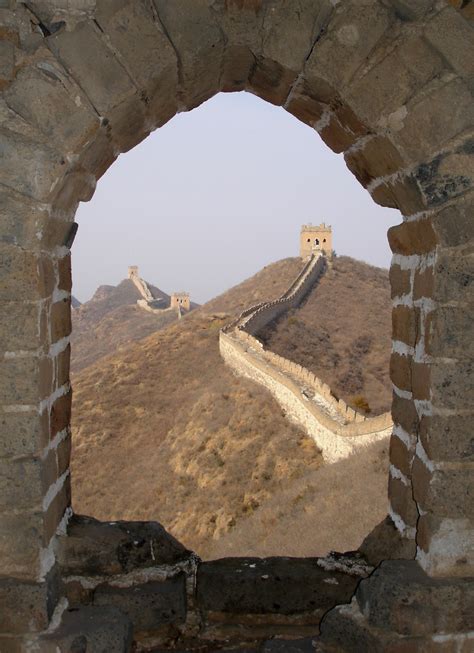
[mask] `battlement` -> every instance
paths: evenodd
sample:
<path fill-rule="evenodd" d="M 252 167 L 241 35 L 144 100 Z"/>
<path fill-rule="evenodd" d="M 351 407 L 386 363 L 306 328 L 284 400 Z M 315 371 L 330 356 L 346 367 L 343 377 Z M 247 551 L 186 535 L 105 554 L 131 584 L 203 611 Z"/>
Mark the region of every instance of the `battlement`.
<path fill-rule="evenodd" d="M 186 292 L 174 292 L 171 296 L 171 301 L 170 306 L 175 308 L 179 308 L 188 311 L 191 309 L 190 294 Z"/>
<path fill-rule="evenodd" d="M 306 259 L 317 252 L 323 252 L 329 257 L 331 256 L 333 248 L 332 243 L 332 229 L 331 225 L 326 225 L 324 222 L 318 225 L 307 224 L 302 225 L 300 235 L 300 254 L 301 258 Z"/>

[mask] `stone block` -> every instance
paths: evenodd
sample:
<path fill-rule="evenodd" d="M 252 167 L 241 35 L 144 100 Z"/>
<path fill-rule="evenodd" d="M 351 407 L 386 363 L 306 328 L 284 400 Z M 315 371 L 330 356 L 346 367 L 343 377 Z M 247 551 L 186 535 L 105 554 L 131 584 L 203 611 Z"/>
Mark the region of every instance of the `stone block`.
<path fill-rule="evenodd" d="M 15 358 L 0 359 L 0 402 L 6 404 L 23 404 L 36 405 L 51 393 L 52 383 L 52 359 L 46 358 L 14 357 Z"/>
<path fill-rule="evenodd" d="M 434 579 L 425 574 L 416 561 L 383 561 L 369 579 L 365 579 L 359 584 L 356 595 L 358 603 L 369 624 L 402 635 L 431 636 L 437 633 L 465 632 L 472 627 L 471 619 L 474 608 L 473 580 L 449 579 Z"/>
<path fill-rule="evenodd" d="M 57 263 L 58 267 L 58 288 L 67 292 L 71 292 L 72 286 L 71 261 L 71 255 L 69 254 L 59 259 Z M 69 228 L 72 226 L 69 222 Z"/>
<path fill-rule="evenodd" d="M 397 138 L 401 148 L 411 160 L 415 162 L 430 158 L 436 152 L 449 147 L 449 143 L 472 125 L 474 114 L 472 107 L 472 96 L 470 90 L 463 81 L 458 78 L 441 85 L 433 83 L 430 89 L 421 91 L 407 106 L 407 114 L 403 121 L 403 127 L 397 132 Z"/>
<path fill-rule="evenodd" d="M 442 250 L 438 252 L 435 268 L 434 291 L 433 296 L 435 300 L 441 303 L 463 302 L 469 302 L 474 282 L 474 257 L 469 248 L 458 248 L 456 249 Z"/>
<path fill-rule="evenodd" d="M 474 223 L 472 216 L 474 210 L 473 193 L 467 195 L 456 199 L 456 203 L 438 211 L 432 219 L 440 243 L 448 247 L 452 247 L 461 246 L 469 243 L 474 237 Z"/>
<path fill-rule="evenodd" d="M 317 639 L 317 645 L 316 652 L 321 653 L 367 653 L 380 653 L 385 652 L 389 637 L 388 633 L 381 633 L 370 627 L 364 618 L 355 599 L 348 605 L 338 606 L 325 615 L 320 627 L 321 634 Z"/>
<path fill-rule="evenodd" d="M 75 515 L 71 520 L 68 527 L 68 536 L 60 539 L 59 558 L 63 575 L 78 575 L 85 574 L 89 576 L 114 575 L 130 572 L 137 569 L 150 568 L 163 564 L 171 565 L 186 561 L 191 553 L 169 534 L 165 530 L 161 525 L 155 522 L 130 522 L 120 521 L 112 523 L 98 521 L 92 518 Z"/>
<path fill-rule="evenodd" d="M 378 3 L 374 4 L 361 6 L 359 2 L 346 2 L 343 7 L 339 7 L 335 15 L 331 20 L 327 31 L 318 42 L 307 61 L 305 67 L 305 76 L 311 86 L 314 79 L 320 78 L 334 88 L 345 88 L 360 66 L 366 63 L 368 57 L 378 42 L 390 26 L 390 18 L 387 10 Z"/>
<path fill-rule="evenodd" d="M 418 517 L 418 511 L 413 496 L 411 482 L 407 485 L 399 479 L 389 475 L 388 488 L 388 494 L 391 507 L 395 514 L 401 518 L 407 527 L 414 528 L 416 525 Z"/>
<path fill-rule="evenodd" d="M 382 206 L 399 209 L 404 216 L 412 216 L 421 211 L 426 210 L 427 206 L 426 198 L 422 194 L 417 181 L 413 175 L 402 177 L 396 177 L 392 180 L 388 180 L 384 182 L 380 183 L 369 191 L 374 201 Z"/>
<path fill-rule="evenodd" d="M 29 66 L 20 70 L 14 81 L 5 94 L 5 98 L 9 106 L 29 123 L 33 125 L 45 135 L 48 141 L 61 151 L 74 152 L 91 139 L 100 125 L 99 117 L 85 99 L 84 95 L 78 86 L 71 84 L 70 80 L 65 81 L 64 71 L 58 66 L 48 61 L 42 61 L 37 67 Z"/>
<path fill-rule="evenodd" d="M 5 129 L 0 129 L 0 136 L 2 143 L 2 156 L 0 168 L 0 177 L 1 183 L 15 191 L 40 201 L 47 201 L 56 181 L 63 176 L 66 169 L 66 161 L 61 155 L 45 144 L 37 142 L 27 137 Z"/>
<path fill-rule="evenodd" d="M 42 226 L 40 235 L 43 248 L 50 251 L 58 247 L 62 247 L 66 246 L 72 227 L 73 229 L 74 222 L 70 219 L 59 219 L 51 218 Z"/>
<path fill-rule="evenodd" d="M 54 363 L 56 387 L 58 388 L 69 382 L 70 374 L 70 367 L 71 347 L 69 344 L 65 349 L 56 356 Z"/>
<path fill-rule="evenodd" d="M 363 541 L 358 550 L 368 561 L 374 567 L 378 566 L 383 560 L 408 559 L 414 559 L 416 552 L 416 544 L 414 540 L 402 537 L 389 515 L 383 521 L 379 523 Z"/>
<path fill-rule="evenodd" d="M 27 250 L 37 250 L 41 249 L 41 242 L 38 238 L 38 228 L 49 220 L 49 216 L 45 207 L 41 204 L 4 186 L 0 188 L 0 204 L 3 208 L 0 212 L 0 244 L 7 245 L 17 245 L 22 247 Z"/>
<path fill-rule="evenodd" d="M 8 40 L 0 40 L 0 90 L 6 87 L 13 78 L 14 77 L 15 57 L 15 47 L 14 43 Z"/>
<path fill-rule="evenodd" d="M 415 301 L 424 297 L 429 298 L 433 297 L 434 281 L 434 272 L 433 267 L 428 267 L 421 269 L 417 269 L 415 272 L 413 290 L 413 298 Z"/>
<path fill-rule="evenodd" d="M 417 531 L 417 544 L 422 555 L 418 555 L 420 563 L 429 575 L 436 577 L 451 577 L 472 578 L 474 574 L 474 536 L 472 528 L 472 522 L 466 519 L 442 518 L 438 515 L 426 513 L 420 516 Z"/>
<path fill-rule="evenodd" d="M 0 300 L 0 351 L 4 352 L 33 351 L 37 350 L 40 344 L 39 335 L 39 321 L 41 309 L 40 303 L 11 301 L 4 301 Z"/>
<path fill-rule="evenodd" d="M 17 579 L 0 579 L 0 603 L 2 607 L 0 614 L 0 633 L 21 634 L 46 630 L 49 624 L 49 620 L 56 604 L 57 598 L 50 582 L 37 583 L 29 582 L 22 582 Z"/>
<path fill-rule="evenodd" d="M 468 464 L 454 469 L 440 469 L 428 470 L 425 465 L 419 458 L 415 458 L 413 466 L 413 492 L 415 499 L 424 511 L 433 513 L 443 518 L 464 519 L 474 519 L 474 502 L 472 480 L 472 470 Z"/>
<path fill-rule="evenodd" d="M 391 291 L 391 298 L 401 297 L 407 295 L 411 292 L 411 269 L 403 269 L 397 264 L 392 264 L 389 272 Z"/>
<path fill-rule="evenodd" d="M 53 304 L 51 310 L 51 341 L 54 343 L 70 335 L 72 329 L 71 316 L 71 302 L 70 298 L 65 298 Z"/>
<path fill-rule="evenodd" d="M 99 29 L 91 22 L 80 22 L 72 31 L 59 31 L 48 37 L 48 45 L 78 83 L 94 107 L 101 115 L 105 116 L 115 107 L 128 97 L 136 93 L 136 89 L 130 77 L 111 49 L 107 45 Z M 97 61 L 101 62 L 100 66 L 96 65 Z"/>
<path fill-rule="evenodd" d="M 395 435 L 390 438 L 390 449 L 389 453 L 390 463 L 407 477 L 410 478 L 411 474 L 411 466 L 413 461 L 414 451 L 407 449 L 406 445 Z"/>
<path fill-rule="evenodd" d="M 392 353 L 390 360 L 390 377 L 395 386 L 404 391 L 412 391 L 412 385 L 411 370 L 413 363 L 412 357 L 398 354 L 399 353 Z"/>
<path fill-rule="evenodd" d="M 291 3 L 276 3 L 272 6 L 265 9 L 265 15 L 262 25 L 261 32 L 263 37 L 261 50 L 263 57 L 279 62 L 284 68 L 298 73 L 302 70 L 308 56 L 311 52 L 316 38 L 324 32 L 327 27 L 330 17 L 333 12 L 333 7 L 329 0 L 304 0 L 298 8 Z"/>
<path fill-rule="evenodd" d="M 412 347 L 414 347 L 416 343 L 419 327 L 418 323 L 419 317 L 419 311 L 418 309 L 402 305 L 393 307 L 392 312 L 392 339 L 396 341 L 400 341 Z"/>
<path fill-rule="evenodd" d="M 432 18 L 427 24 L 425 28 L 425 37 L 446 59 L 450 64 L 460 75 L 468 80 L 474 76 L 474 64 L 472 54 L 472 28 L 465 19 L 457 12 L 451 8 L 447 8 Z"/>
<path fill-rule="evenodd" d="M 23 579 L 37 579 L 39 571 L 39 562 L 40 550 L 43 544 L 43 515 L 41 511 L 37 512 L 0 514 L 0 575 Z"/>
<path fill-rule="evenodd" d="M 72 392 L 70 389 L 67 393 L 59 397 L 54 403 L 51 409 L 50 418 L 50 426 L 51 440 L 55 437 L 57 433 L 61 432 L 70 425 L 71 411 Z"/>
<path fill-rule="evenodd" d="M 47 653 L 83 653 L 91 651 L 91 653 L 132 653 L 133 627 L 130 620 L 125 613 L 116 608 L 107 606 L 99 607 L 84 606 L 78 609 L 68 610 L 63 614 L 60 625 L 54 632 L 43 636 L 41 640 L 42 652 Z"/>
<path fill-rule="evenodd" d="M 2 269 L 0 277 L 0 300 L 7 301 L 38 300 L 48 296 L 54 283 L 54 275 L 48 265 L 50 261 L 47 257 L 39 256 L 35 253 L 26 251 L 19 247 L 8 245 L 0 245 L 0 253 L 2 264 Z"/>
<path fill-rule="evenodd" d="M 413 363 L 411 368 L 412 372 L 412 388 L 413 398 L 416 400 L 429 400 L 431 397 L 431 365 L 423 363 Z"/>
<path fill-rule="evenodd" d="M 225 45 L 224 36 L 212 12 L 211 8 L 205 0 L 180 0 L 171 4 L 166 0 L 153 0 L 160 20 L 177 53 L 180 63 L 180 74 L 181 100 L 188 110 L 193 108 L 211 97 L 220 90 L 221 63 Z"/>
<path fill-rule="evenodd" d="M 434 250 L 438 242 L 431 220 L 427 219 L 423 219 L 410 222 L 406 222 L 388 229 L 388 238 L 391 249 L 396 254 L 401 254 L 407 256 L 417 254 L 426 254 Z"/>
<path fill-rule="evenodd" d="M 186 617 L 186 586 L 184 573 L 180 572 L 174 576 L 162 581 L 153 581 L 128 587 L 122 586 L 116 586 L 105 583 L 98 586 L 95 591 L 93 601 L 94 606 L 111 606 L 119 609 L 126 614 L 133 624 L 135 631 L 154 631 L 166 624 L 172 624 L 183 623 Z"/>
<path fill-rule="evenodd" d="M 391 4 L 394 8 L 398 18 L 403 21 L 416 21 L 425 16 L 433 7 L 432 0 L 416 0 L 414 3 L 413 0 L 391 0 Z"/>
<path fill-rule="evenodd" d="M 136 93 L 112 109 L 108 114 L 109 125 L 111 132 L 111 137 L 115 148 L 122 152 L 127 152 L 145 139 L 149 134 L 152 127 L 147 112 L 147 107 L 140 94 Z"/>
<path fill-rule="evenodd" d="M 420 423 L 420 437 L 423 447 L 429 458 L 435 462 L 474 462 L 474 436 L 472 432 L 473 415 L 452 415 L 446 416 L 434 415 L 432 416 L 423 416 Z"/>
<path fill-rule="evenodd" d="M 254 65 L 249 79 L 249 84 L 250 90 L 264 100 L 276 105 L 280 105 L 284 103 L 290 92 L 292 86 L 296 79 L 297 75 L 292 71 L 287 70 L 278 63 L 271 60 L 262 58 L 257 60 Z"/>
<path fill-rule="evenodd" d="M 95 139 L 83 150 L 78 161 L 82 169 L 91 173 L 96 180 L 100 179 L 110 166 L 117 158 L 118 154 L 112 142 L 110 131 L 107 125 L 103 125 L 96 135 Z"/>
<path fill-rule="evenodd" d="M 473 321 L 473 308 L 468 305 L 446 305 L 438 307 L 435 311 L 430 314 L 425 330 L 428 334 L 426 350 L 430 355 L 444 357 L 462 359 L 468 359 L 473 357 L 474 353 L 474 344 L 473 340 L 470 336 L 470 331 Z"/>
<path fill-rule="evenodd" d="M 96 7 L 95 16 L 113 46 L 127 63 L 127 68 L 139 89 L 147 96 L 153 117 L 158 124 L 162 124 L 177 111 L 175 99 L 177 93 L 178 75 L 178 67 L 177 54 L 152 10 L 145 2 L 123 3 L 119 4 L 113 0 L 101 0 Z"/>
<path fill-rule="evenodd" d="M 325 564 L 326 559 L 308 558 L 304 559 L 288 558 L 225 558 L 225 559 L 201 563 L 197 576 L 197 599 L 201 608 L 209 612 L 240 614 L 274 614 L 285 615 L 326 610 L 340 602 L 349 600 L 358 582 L 358 577 L 344 572 L 344 566 Z"/>
<path fill-rule="evenodd" d="M 60 523 L 64 516 L 65 512 L 71 505 L 71 485 L 70 476 L 67 476 L 64 480 L 62 485 L 59 489 L 49 505 L 48 508 L 44 514 L 43 525 L 43 537 L 44 545 L 48 546 L 52 537 L 54 536 Z"/>
<path fill-rule="evenodd" d="M 39 453 L 47 444 L 49 440 L 49 421 L 46 416 L 40 416 L 35 412 L 28 413 L 24 412 L 18 413 L 0 413 L 0 431 L 2 434 L 0 441 L 0 457 L 27 456 Z"/>
<path fill-rule="evenodd" d="M 418 433 L 419 419 L 418 414 L 413 400 L 406 399 L 401 397 L 394 392 L 392 395 L 392 417 L 395 424 L 399 424 L 407 434 L 414 436 Z"/>
<path fill-rule="evenodd" d="M 474 395 L 474 386 L 472 370 L 472 362 L 444 362 L 431 365 L 431 388 L 433 405 L 439 408 L 470 410 L 472 409 L 472 398 Z"/>
<path fill-rule="evenodd" d="M 346 165 L 365 188 L 372 180 L 382 177 L 393 174 L 404 166 L 404 161 L 400 154 L 391 141 L 387 137 L 375 136 L 366 142 L 361 148 L 349 153 L 345 155 Z"/>
<path fill-rule="evenodd" d="M 436 51 L 418 35 L 407 31 L 404 36 L 400 35 L 396 42 L 394 38 L 386 39 L 379 44 L 378 58 L 371 67 L 362 67 L 362 74 L 356 74 L 346 96 L 347 100 L 364 120 L 398 132 L 406 119 L 406 111 L 400 111 L 418 91 L 443 70 L 445 65 L 443 60 Z"/>
<path fill-rule="evenodd" d="M 54 475 L 54 470 L 50 474 L 51 461 L 41 461 L 36 458 L 15 460 L 0 459 L 0 512 L 7 512 L 11 510 L 24 511 L 35 508 L 40 509 L 44 493 L 50 477 Z"/>
<path fill-rule="evenodd" d="M 426 207 L 435 208 L 462 195 L 473 187 L 474 171 L 472 156 L 472 140 L 467 149 L 459 148 L 455 152 L 439 154 L 429 163 L 420 165 L 415 171 L 415 177 L 422 192 Z"/>

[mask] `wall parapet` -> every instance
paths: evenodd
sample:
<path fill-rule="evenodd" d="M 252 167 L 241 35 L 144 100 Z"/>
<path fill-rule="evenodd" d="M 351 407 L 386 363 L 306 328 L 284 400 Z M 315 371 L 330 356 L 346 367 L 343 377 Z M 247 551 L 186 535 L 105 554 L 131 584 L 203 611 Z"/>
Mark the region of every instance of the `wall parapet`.
<path fill-rule="evenodd" d="M 266 349 L 255 336 L 260 330 L 292 308 L 298 306 L 326 269 L 327 263 L 324 254 L 317 254 L 308 261 L 285 293 L 276 300 L 260 303 L 243 311 L 238 318 L 222 329 L 220 333 L 220 352 L 225 361 L 238 373 L 259 383 L 269 390 L 292 419 L 305 428 L 321 449 L 326 460 L 335 461 L 350 454 L 356 444 L 363 444 L 364 435 L 371 439 L 387 435 L 393 424 L 390 412 L 374 417 L 368 417 L 352 408 L 342 399 L 335 396 L 330 387 L 309 370 L 300 365 Z"/>

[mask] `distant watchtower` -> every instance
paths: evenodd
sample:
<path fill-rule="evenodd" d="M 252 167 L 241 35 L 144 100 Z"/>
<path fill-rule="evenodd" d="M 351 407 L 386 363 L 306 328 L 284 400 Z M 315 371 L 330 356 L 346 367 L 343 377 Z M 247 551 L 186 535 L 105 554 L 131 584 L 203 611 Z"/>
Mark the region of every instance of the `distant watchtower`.
<path fill-rule="evenodd" d="M 324 252 L 330 257 L 333 249 L 332 244 L 332 230 L 331 226 L 324 223 L 317 225 L 313 225 L 310 223 L 301 227 L 300 240 L 300 254 L 301 258 L 305 259 L 316 252 Z"/>
<path fill-rule="evenodd" d="M 170 304 L 171 308 L 179 308 L 186 311 L 190 311 L 190 297 L 189 293 L 183 292 L 176 292 L 171 295 L 171 300 Z"/>
<path fill-rule="evenodd" d="M 128 269 L 128 277 L 129 279 L 133 279 L 135 277 L 139 278 L 139 271 L 138 266 L 129 266 Z"/>

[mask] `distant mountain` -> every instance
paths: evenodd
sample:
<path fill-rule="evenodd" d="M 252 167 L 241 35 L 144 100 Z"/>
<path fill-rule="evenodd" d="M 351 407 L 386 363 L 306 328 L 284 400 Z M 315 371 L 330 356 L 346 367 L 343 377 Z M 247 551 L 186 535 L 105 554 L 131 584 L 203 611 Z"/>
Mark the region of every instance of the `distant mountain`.
<path fill-rule="evenodd" d="M 268 266 L 259 273 L 189 314 L 186 318 L 102 358 L 74 376 L 72 479 L 74 510 L 103 519 L 156 519 L 187 546 L 206 558 L 227 555 L 320 555 L 331 549 L 346 550 L 356 549 L 364 537 L 387 514 L 386 483 L 388 463 L 387 442 L 380 442 L 337 464 L 325 467 L 315 443 L 287 419 L 272 395 L 252 382 L 234 375 L 220 357 L 218 345 L 219 329 L 242 309 L 258 302 L 279 297 L 302 269 L 302 259 L 291 257 Z M 331 352 L 339 340 L 331 341 L 332 333 L 348 332 L 348 343 L 368 333 L 364 322 L 352 319 L 356 311 L 370 315 L 373 305 L 373 277 L 358 274 L 363 264 L 347 259 L 348 282 L 360 288 L 340 296 L 344 306 L 329 332 Z M 312 292 L 297 318 L 306 326 L 302 336 L 309 340 L 310 320 L 302 317 L 305 310 L 325 312 L 331 309 L 313 298 L 342 274 L 339 262 Z M 381 330 L 371 345 L 374 352 L 387 344 L 386 360 L 390 354 L 384 318 L 377 322 Z M 114 318 L 108 330 L 120 332 L 120 319 Z M 111 291 L 102 289 L 98 301 L 106 301 Z M 390 319 L 387 285 L 386 320 Z"/>
<path fill-rule="evenodd" d="M 74 309 L 79 308 L 80 305 L 81 307 L 81 302 L 74 296 L 72 296 L 71 299 L 71 307 Z"/>
<path fill-rule="evenodd" d="M 174 310 L 161 313 L 151 313 L 136 305 L 141 296 L 134 283 L 127 278 L 116 286 L 103 285 L 98 288 L 91 300 L 79 305 L 72 313 L 73 328 L 71 341 L 72 349 L 72 372 L 75 373 L 96 362 L 101 358 L 133 342 L 141 339 L 177 321 L 178 315 Z M 155 297 L 163 298 L 163 307 L 168 308 L 170 304 L 170 296 L 158 288 L 149 284 L 150 289 Z M 191 304 L 194 309 L 198 304 Z"/>

